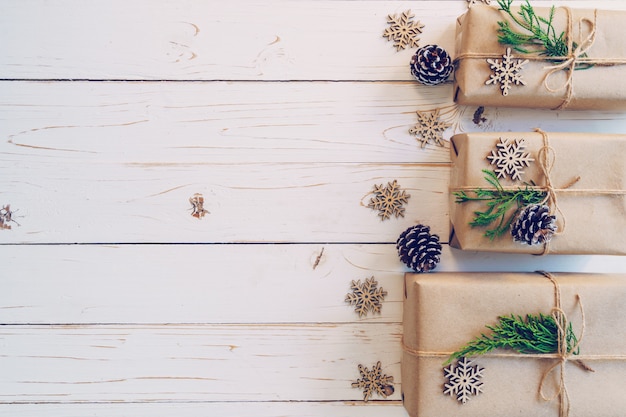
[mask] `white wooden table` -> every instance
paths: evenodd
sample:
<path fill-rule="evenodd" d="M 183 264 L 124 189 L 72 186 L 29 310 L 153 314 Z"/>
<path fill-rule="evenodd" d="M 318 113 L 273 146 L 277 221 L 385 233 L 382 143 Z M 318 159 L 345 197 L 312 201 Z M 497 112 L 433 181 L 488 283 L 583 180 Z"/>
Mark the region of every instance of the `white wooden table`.
<path fill-rule="evenodd" d="M 168 0 L 0 0 L 0 205 L 10 204 L 15 224 L 0 233 L 0 416 L 33 416 L 407 416 L 401 404 L 402 275 L 406 270 L 396 255 L 394 243 L 401 231 L 417 223 L 426 223 L 446 242 L 449 230 L 447 200 L 450 146 L 421 148 L 408 129 L 417 123 L 416 111 L 441 108 L 455 124 L 443 137 L 462 131 L 552 130 L 625 133 L 625 113 L 485 109 L 486 122 L 476 126 L 472 120 L 475 108 L 453 108 L 451 84 L 423 88 L 412 80 L 407 66 L 413 50 L 397 51 L 383 36 L 387 16 L 410 9 L 425 26 L 420 44 L 436 43 L 453 52 L 455 18 L 467 9 L 466 1 Z M 459 252 L 445 246 L 439 271 L 480 271 L 485 270 L 626 271 L 625 258 L 605 256 L 521 256 Z M 404 218 L 381 221 L 367 205 L 374 185 L 396 180 L 411 195 Z M 380 313 L 359 317 L 344 300 L 352 281 L 373 276 L 388 293 Z M 393 396 L 362 402 L 363 392 L 350 386 L 359 376 L 357 365 L 373 366 L 378 360 L 396 382 Z M 558 5 L 626 9 L 622 0 L 554 1 Z M 190 196 L 202 193 L 208 213 L 202 220 L 191 216 Z M 536 0 L 537 7 L 554 3 Z"/>

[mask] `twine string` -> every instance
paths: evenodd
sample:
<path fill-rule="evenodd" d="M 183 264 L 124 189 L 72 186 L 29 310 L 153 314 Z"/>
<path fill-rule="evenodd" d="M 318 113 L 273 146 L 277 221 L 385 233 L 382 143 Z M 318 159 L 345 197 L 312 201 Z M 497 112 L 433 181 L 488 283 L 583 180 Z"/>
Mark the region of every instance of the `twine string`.
<path fill-rule="evenodd" d="M 542 130 L 536 127 L 534 131 L 542 135 L 543 145 L 539 150 L 537 155 L 538 157 L 539 166 L 543 175 L 545 184 L 543 188 L 546 192 L 546 197 L 539 204 L 547 204 L 551 210 L 550 214 L 557 212 L 562 215 L 563 214 L 558 205 L 558 201 L 555 187 L 553 185 L 551 175 L 552 170 L 556 160 L 556 153 L 553 147 L 550 147 L 548 135 Z"/>
<path fill-rule="evenodd" d="M 554 289 L 554 306 L 550 312 L 557 326 L 557 359 L 554 364 L 545 371 L 540 381 L 538 392 L 542 399 L 549 402 L 559 397 L 559 417 L 568 417 L 571 407 L 570 398 L 566 384 L 566 364 L 572 355 L 577 352 L 584 336 L 585 324 L 584 310 L 579 295 L 576 295 L 576 300 L 581 312 L 582 321 L 581 328 L 581 333 L 574 346 L 568 349 L 568 340 L 567 335 L 568 321 L 567 316 L 561 306 L 561 294 L 560 287 L 556 279 L 549 272 L 541 271 L 537 271 L 552 282 Z M 557 369 L 559 367 L 559 376 L 556 390 L 552 396 L 547 396 L 544 392 L 544 387 L 547 379 L 551 373 Z M 582 368 L 589 370 L 591 369 L 583 364 Z"/>
<path fill-rule="evenodd" d="M 572 181 L 562 188 L 553 188 L 554 192 L 559 194 L 582 195 L 626 195 L 626 190 L 622 189 L 587 189 L 577 188 L 575 189 L 569 188 L 581 178 L 576 176 Z M 478 187 L 474 186 L 459 186 L 459 187 L 450 188 L 452 192 L 461 191 L 473 191 Z M 507 186 L 503 185 L 500 189 L 502 191 L 518 191 L 520 186 Z M 528 185 L 528 189 L 535 190 L 544 191 L 548 192 L 546 186 Z M 490 188 L 484 187 L 483 189 L 488 189 Z"/>
<path fill-rule="evenodd" d="M 533 129 L 538 133 L 542 135 L 543 145 L 538 152 L 538 158 L 539 166 L 543 174 L 545 185 L 546 196 L 540 204 L 547 204 L 550 210 L 551 215 L 558 213 L 558 218 L 561 218 L 561 228 L 554 233 L 559 234 L 565 232 L 566 218 L 559 206 L 556 191 L 553 185 L 551 175 L 552 169 L 556 161 L 556 151 L 550 146 L 548 136 L 546 132 L 538 128 Z M 548 253 L 551 239 L 545 239 L 543 245 L 543 252 L 539 255 L 544 255 Z M 565 188 L 569 188 L 574 183 L 571 183 Z"/>
<path fill-rule="evenodd" d="M 565 108 L 571 101 L 574 91 L 574 79 L 573 75 L 577 65 L 585 56 L 588 51 L 594 44 L 596 35 L 597 9 L 594 9 L 593 21 L 587 18 L 581 18 L 579 21 L 579 34 L 581 38 L 578 44 L 574 48 L 571 9 L 568 7 L 563 7 L 566 13 L 567 22 L 566 35 L 568 53 L 565 58 L 561 63 L 549 66 L 543 68 L 549 70 L 544 77 L 544 87 L 549 91 L 554 93 L 565 89 L 565 97 L 561 104 L 555 108 L 557 110 Z M 562 70 L 569 70 L 566 79 L 562 86 L 552 89 L 549 85 L 550 76 Z M 587 23 L 591 29 L 588 35 L 583 40 L 583 24 Z"/>

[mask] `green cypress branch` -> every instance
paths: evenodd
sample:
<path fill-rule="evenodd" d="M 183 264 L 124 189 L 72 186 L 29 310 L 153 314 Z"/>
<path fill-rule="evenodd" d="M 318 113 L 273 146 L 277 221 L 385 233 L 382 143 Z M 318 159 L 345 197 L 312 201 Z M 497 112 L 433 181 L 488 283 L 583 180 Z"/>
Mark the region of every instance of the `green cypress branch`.
<path fill-rule="evenodd" d="M 557 34 L 554 24 L 555 6 L 551 7 L 547 18 L 538 16 L 528 0 L 524 4 L 520 5 L 520 9 L 516 15 L 511 9 L 513 0 L 497 0 L 499 9 L 509 15 L 513 22 L 524 30 L 527 33 L 516 32 L 507 21 L 498 21 L 498 41 L 503 44 L 512 46 L 515 51 L 526 54 L 536 52 L 542 55 L 552 57 L 564 57 L 568 55 L 568 40 L 564 31 Z M 591 68 L 593 64 L 584 63 L 576 65 L 575 69 L 586 69 Z M 572 48 L 576 48 L 578 43 L 572 42 Z M 587 54 L 583 54 L 582 57 L 587 57 Z"/>
<path fill-rule="evenodd" d="M 485 354 L 497 348 L 510 349 L 523 354 L 549 354 L 558 352 L 558 327 L 553 317 L 549 315 L 533 315 L 529 314 L 525 317 L 512 315 L 499 318 L 499 323 L 494 326 L 485 326 L 493 333 L 489 336 L 484 334 L 473 340 L 450 356 L 445 364 L 449 364 L 452 360 L 462 357 L 468 357 Z M 575 355 L 579 354 L 578 349 L 572 353 L 572 349 L 577 345 L 578 341 L 573 331 L 571 323 L 566 326 L 566 334 L 567 352 Z"/>
<path fill-rule="evenodd" d="M 520 11 L 516 14 L 511 10 L 513 0 L 497 0 L 500 9 L 509 15 L 513 22 L 529 33 L 522 33 L 514 31 L 510 26 L 509 22 L 503 21 L 498 22 L 499 27 L 498 32 L 499 34 L 498 39 L 500 43 L 511 45 L 518 52 L 525 53 L 538 52 L 543 55 L 560 57 L 566 56 L 568 51 L 566 39 L 564 31 L 557 35 L 553 22 L 555 11 L 555 6 L 551 7 L 548 18 L 546 18 L 536 15 L 535 11 L 528 1 L 520 6 Z"/>
<path fill-rule="evenodd" d="M 525 188 L 519 188 L 516 190 L 504 190 L 494 172 L 489 170 L 482 170 L 485 175 L 485 179 L 494 189 L 486 189 L 478 188 L 471 191 L 476 196 L 470 196 L 465 191 L 453 192 L 456 198 L 455 203 L 461 203 L 472 201 L 485 201 L 487 208 L 483 211 L 474 211 L 475 218 L 469 223 L 471 227 L 484 226 L 488 226 L 496 221 L 498 222 L 495 228 L 485 230 L 485 236 L 493 240 L 493 239 L 502 235 L 509 229 L 516 216 L 523 207 L 532 204 L 537 204 L 544 200 L 546 193 L 540 190 L 534 189 L 535 183 L 525 183 Z M 509 214 L 511 208 L 516 208 L 513 212 Z"/>

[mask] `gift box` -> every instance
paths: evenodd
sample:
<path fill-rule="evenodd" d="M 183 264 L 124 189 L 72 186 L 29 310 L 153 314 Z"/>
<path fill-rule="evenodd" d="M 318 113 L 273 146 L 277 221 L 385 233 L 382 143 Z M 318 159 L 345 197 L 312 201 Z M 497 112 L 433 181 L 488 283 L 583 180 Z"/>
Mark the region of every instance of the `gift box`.
<path fill-rule="evenodd" d="M 622 417 L 626 408 L 626 398 L 623 394 L 626 368 L 626 274 L 552 274 L 552 281 L 545 275 L 537 273 L 434 273 L 430 274 L 406 274 L 403 327 L 402 395 L 405 408 L 411 417 L 492 417 L 511 416 L 556 417 L 566 415 L 570 417 Z M 507 349 L 500 349 L 446 364 L 450 355 L 483 333 L 490 334 L 485 325 L 496 325 L 500 316 L 536 314 L 550 315 L 557 302 L 556 295 L 560 296 L 558 304 L 578 338 L 578 354 L 563 359 L 557 354 L 516 354 Z M 456 382 L 459 389 L 467 388 L 466 402 L 461 401 L 457 392 L 444 392 Z"/>
<path fill-rule="evenodd" d="M 479 133 L 458 134 L 451 138 L 451 173 L 449 202 L 451 226 L 450 246 L 466 250 L 540 254 L 552 253 L 567 254 L 626 254 L 626 162 L 626 135 L 616 135 L 589 133 L 548 133 L 537 130 L 533 132 Z M 490 202 L 479 195 L 476 190 L 497 190 L 488 177 L 489 171 L 501 177 L 497 179 L 503 189 L 512 192 L 519 190 L 533 190 L 541 193 L 540 198 L 555 218 L 556 233 L 546 242 L 535 244 L 514 241 L 508 222 L 521 214 L 522 208 L 516 203 L 512 204 L 503 217 L 502 234 L 495 237 L 488 234 L 499 226 L 501 219 L 496 219 L 491 225 L 472 225 L 478 217 L 477 213 L 488 211 Z M 464 193 L 473 201 L 460 202 L 459 195 Z"/>
<path fill-rule="evenodd" d="M 498 42 L 498 22 L 508 22 L 510 28 L 519 33 L 529 34 L 496 6 L 477 5 L 457 19 L 455 53 L 455 101 L 463 105 L 497 106 L 534 108 L 603 109 L 626 109 L 626 42 L 623 32 L 626 21 L 626 11 L 616 11 L 572 9 L 560 6 L 554 9 L 553 25 L 557 35 L 564 32 L 564 39 L 573 41 L 561 56 L 546 56 L 540 52 L 524 53 L 516 51 L 514 47 Z M 535 8 L 536 15 L 549 19 L 551 8 Z M 512 13 L 519 21 L 518 8 L 513 8 Z M 522 47 L 533 51 L 538 48 Z"/>

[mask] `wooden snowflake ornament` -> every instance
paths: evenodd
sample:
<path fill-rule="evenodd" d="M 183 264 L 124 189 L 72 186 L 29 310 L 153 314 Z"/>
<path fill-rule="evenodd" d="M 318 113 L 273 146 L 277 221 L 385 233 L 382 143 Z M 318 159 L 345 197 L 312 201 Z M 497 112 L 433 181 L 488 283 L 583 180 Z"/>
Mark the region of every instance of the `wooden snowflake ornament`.
<path fill-rule="evenodd" d="M 378 283 L 373 277 L 364 280 L 366 281 L 362 284 L 360 280 L 355 281 L 353 280 L 351 284 L 352 293 L 348 293 L 345 298 L 345 301 L 355 306 L 355 310 L 359 315 L 360 317 L 366 315 L 370 310 L 374 313 L 380 313 L 382 302 L 387 293 L 383 288 L 377 288 Z"/>
<path fill-rule="evenodd" d="M 530 162 L 534 161 L 529 152 L 524 152 L 525 147 L 525 143 L 524 139 L 507 139 L 499 138 L 499 143 L 496 144 L 496 150 L 492 150 L 487 157 L 491 164 L 497 166 L 494 170 L 498 178 L 504 178 L 508 175 L 513 181 L 521 180 L 523 173 L 523 168 L 529 166 Z"/>
<path fill-rule="evenodd" d="M 472 362 L 464 357 L 461 357 L 456 364 L 452 364 L 444 368 L 444 376 L 448 381 L 444 386 L 444 393 L 456 397 L 458 401 L 464 404 L 474 395 L 482 394 L 482 387 L 483 383 L 480 381 L 483 376 L 484 369 L 477 366 L 471 367 Z"/>
<path fill-rule="evenodd" d="M 352 387 L 362 389 L 364 394 L 364 400 L 366 403 L 370 397 L 375 393 L 378 393 L 381 397 L 386 398 L 394 393 L 393 380 L 393 376 L 388 376 L 381 373 L 381 363 L 379 360 L 370 372 L 367 367 L 365 367 L 359 363 L 358 367 L 361 377 L 361 378 L 352 383 Z"/>
<path fill-rule="evenodd" d="M 403 204 L 407 203 L 410 195 L 401 190 L 397 180 L 394 180 L 393 183 L 388 183 L 387 186 L 383 186 L 383 184 L 374 186 L 374 197 L 370 199 L 368 206 L 371 209 L 379 211 L 378 215 L 384 220 L 388 219 L 394 214 L 396 218 L 400 217 L 404 217 L 404 209 Z"/>
<path fill-rule="evenodd" d="M 499 84 L 503 96 L 507 96 L 512 85 L 526 85 L 522 79 L 522 75 L 521 73 L 523 66 L 529 62 L 527 59 L 522 61 L 521 59 L 514 60 L 511 54 L 511 48 L 507 48 L 502 60 L 494 59 L 487 59 L 487 62 L 493 72 L 485 83 L 486 85 L 493 84 Z"/>
<path fill-rule="evenodd" d="M 442 147 L 444 146 L 443 133 L 446 129 L 452 125 L 441 120 L 440 115 L 440 109 L 437 109 L 432 112 L 425 112 L 417 111 L 418 120 L 418 124 L 409 129 L 409 133 L 416 135 L 418 141 L 421 142 L 421 148 L 424 148 L 427 143 L 433 142 L 437 145 Z"/>
<path fill-rule="evenodd" d="M 425 26 L 418 21 L 414 23 L 412 20 L 414 16 L 409 9 L 400 15 L 388 15 L 387 21 L 390 26 L 383 32 L 383 37 L 387 37 L 389 41 L 393 40 L 397 51 L 404 49 L 408 46 L 412 48 L 417 48 L 419 39 L 418 36 L 424 27 Z"/>

